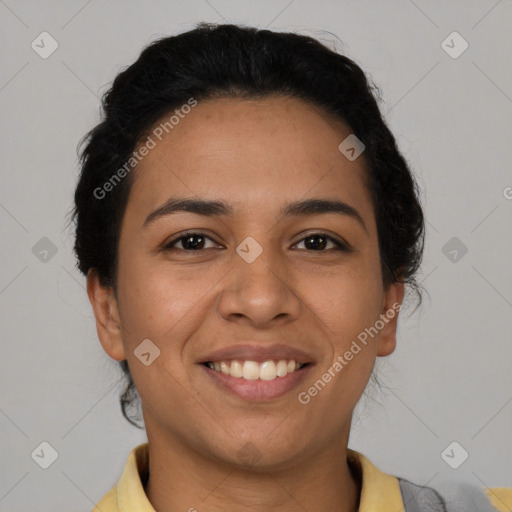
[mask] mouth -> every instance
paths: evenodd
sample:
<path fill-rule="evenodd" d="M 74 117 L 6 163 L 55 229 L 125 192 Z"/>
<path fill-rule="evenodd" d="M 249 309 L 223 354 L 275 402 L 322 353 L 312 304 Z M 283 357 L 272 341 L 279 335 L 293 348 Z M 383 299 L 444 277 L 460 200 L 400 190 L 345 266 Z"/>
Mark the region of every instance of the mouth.
<path fill-rule="evenodd" d="M 303 363 L 292 360 L 279 359 L 260 362 L 249 360 L 232 360 L 210 361 L 198 365 L 202 370 L 209 381 L 221 394 L 226 394 L 252 402 L 269 402 L 290 393 L 302 383 L 302 387 L 305 387 L 304 381 L 314 366 L 314 363 Z"/>
<path fill-rule="evenodd" d="M 261 362 L 250 360 L 232 360 L 210 361 L 201 364 L 212 370 L 234 378 L 250 381 L 256 380 L 267 381 L 273 381 L 279 378 L 287 377 L 287 375 L 298 371 L 311 363 L 302 363 L 295 360 L 280 359 L 278 360 L 269 360 Z"/>
<path fill-rule="evenodd" d="M 249 344 L 229 346 L 206 354 L 197 361 L 203 373 L 216 388 L 221 393 L 252 401 L 268 401 L 289 393 L 303 381 L 316 364 L 316 357 L 311 353 L 282 344 L 266 345 L 262 343 L 249 343 Z"/>

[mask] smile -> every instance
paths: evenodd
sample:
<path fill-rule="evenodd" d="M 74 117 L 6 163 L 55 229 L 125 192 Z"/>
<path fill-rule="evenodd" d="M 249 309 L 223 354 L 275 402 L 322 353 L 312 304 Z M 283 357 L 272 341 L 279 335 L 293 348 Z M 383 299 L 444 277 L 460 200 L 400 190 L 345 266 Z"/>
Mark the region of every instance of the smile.
<path fill-rule="evenodd" d="M 282 359 L 280 360 L 270 360 L 259 363 L 255 361 L 249 360 L 242 361 L 234 360 L 209 362 L 205 363 L 207 367 L 213 370 L 235 378 L 239 378 L 247 380 L 256 380 L 271 381 L 283 377 L 300 369 L 305 366 L 305 363 L 299 363 L 294 360 L 288 360 Z"/>
<path fill-rule="evenodd" d="M 199 365 L 209 379 L 219 391 L 248 401 L 259 402 L 272 400 L 284 395 L 300 385 L 304 386 L 303 382 L 311 370 L 315 365 L 311 363 L 298 363 L 293 360 L 268 360 L 260 363 L 249 360 L 225 360 L 207 362 Z"/>

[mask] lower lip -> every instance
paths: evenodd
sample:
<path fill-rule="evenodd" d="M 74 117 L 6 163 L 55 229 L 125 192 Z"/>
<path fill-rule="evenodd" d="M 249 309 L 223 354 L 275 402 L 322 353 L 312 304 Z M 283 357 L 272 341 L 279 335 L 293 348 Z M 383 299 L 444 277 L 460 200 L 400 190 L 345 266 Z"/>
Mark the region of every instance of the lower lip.
<path fill-rule="evenodd" d="M 286 375 L 285 377 L 277 377 L 273 380 L 260 380 L 262 379 L 249 380 L 242 378 L 237 378 L 211 369 L 204 365 L 200 365 L 207 375 L 222 389 L 226 390 L 246 400 L 257 401 L 263 401 L 277 398 L 289 392 L 303 381 L 314 364 L 308 364 L 302 368 Z"/>

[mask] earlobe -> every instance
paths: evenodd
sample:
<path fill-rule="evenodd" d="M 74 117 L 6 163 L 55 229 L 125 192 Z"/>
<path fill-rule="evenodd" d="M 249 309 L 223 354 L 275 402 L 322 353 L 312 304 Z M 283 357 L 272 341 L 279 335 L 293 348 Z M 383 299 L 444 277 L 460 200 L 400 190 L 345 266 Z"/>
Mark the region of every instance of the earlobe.
<path fill-rule="evenodd" d="M 404 293 L 404 284 L 401 280 L 400 282 L 392 283 L 385 292 L 384 304 L 380 316 L 382 329 L 380 329 L 377 355 L 382 357 L 387 356 L 394 352 L 396 345 L 396 335 L 399 312 L 403 299 Z"/>
<path fill-rule="evenodd" d="M 87 276 L 87 292 L 95 315 L 98 337 L 103 348 L 110 357 L 118 361 L 126 359 L 124 348 L 121 335 L 122 331 L 119 313 L 117 307 L 117 303 L 113 289 L 102 285 L 97 273 L 94 269 L 90 269 Z"/>

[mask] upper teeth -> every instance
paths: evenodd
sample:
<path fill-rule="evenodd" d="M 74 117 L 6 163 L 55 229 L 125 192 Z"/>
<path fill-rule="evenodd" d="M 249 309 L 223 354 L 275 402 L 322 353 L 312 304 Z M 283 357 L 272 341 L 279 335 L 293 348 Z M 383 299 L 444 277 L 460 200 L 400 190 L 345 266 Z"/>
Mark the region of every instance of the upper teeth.
<path fill-rule="evenodd" d="M 258 379 L 265 380 L 273 380 L 277 377 L 283 377 L 301 368 L 304 364 L 298 363 L 294 360 L 277 360 L 279 361 L 270 360 L 260 363 L 248 360 L 244 361 L 233 360 L 229 361 L 207 362 L 209 368 L 237 378 L 243 378 L 249 380 L 254 380 Z"/>

